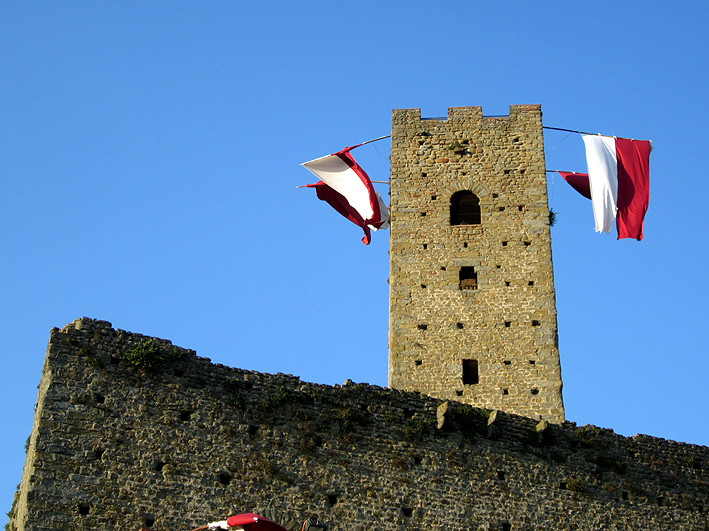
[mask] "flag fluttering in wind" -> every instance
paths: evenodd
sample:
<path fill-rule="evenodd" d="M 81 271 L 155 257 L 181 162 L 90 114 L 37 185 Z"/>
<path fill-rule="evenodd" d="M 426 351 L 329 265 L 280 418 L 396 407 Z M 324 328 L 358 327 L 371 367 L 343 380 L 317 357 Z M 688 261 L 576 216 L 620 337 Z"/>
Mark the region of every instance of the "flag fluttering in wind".
<path fill-rule="evenodd" d="M 234 515 L 223 521 L 212 522 L 207 525 L 195 529 L 194 531 L 205 529 L 214 530 L 224 530 L 234 528 L 244 531 L 288 531 L 284 527 L 262 516 L 252 513 L 243 513 L 245 514 Z"/>
<path fill-rule="evenodd" d="M 633 238 L 639 241 L 643 239 L 643 222 L 648 206 L 650 194 L 649 187 L 649 157 L 651 149 L 651 142 L 646 140 L 635 140 L 597 135 L 583 134 L 586 151 L 588 174 L 569 172 L 557 172 L 573 187 L 583 195 L 592 199 L 596 227 L 596 231 L 610 233 L 614 224 L 617 228 L 617 239 Z"/>
<path fill-rule="evenodd" d="M 376 230 L 388 227 L 388 211 L 386 205 L 381 197 L 374 189 L 371 181 L 366 173 L 357 163 L 349 152 L 357 146 L 352 146 L 335 153 L 301 164 L 321 180 L 317 183 L 304 185 L 316 189 L 317 198 L 327 202 L 342 215 L 363 229 L 364 235 L 362 242 L 367 246 L 371 240 L 371 229 Z"/>

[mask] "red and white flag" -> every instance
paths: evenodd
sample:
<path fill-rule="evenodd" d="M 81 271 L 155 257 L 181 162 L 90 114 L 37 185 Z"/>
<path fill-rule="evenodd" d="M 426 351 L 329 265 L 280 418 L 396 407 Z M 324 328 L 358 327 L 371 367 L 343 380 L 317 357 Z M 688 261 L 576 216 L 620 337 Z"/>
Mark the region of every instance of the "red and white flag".
<path fill-rule="evenodd" d="M 595 231 L 609 233 L 615 223 L 617 227 L 617 239 L 633 238 L 639 241 L 643 239 L 643 223 L 649 201 L 649 156 L 652 148 L 649 140 L 635 140 L 597 135 L 583 135 L 589 174 L 559 172 L 565 180 L 584 196 L 589 197 L 587 190 L 590 191 L 596 225 Z M 583 180 L 588 179 L 588 186 Z"/>
<path fill-rule="evenodd" d="M 381 197 L 374 189 L 371 181 L 366 173 L 357 163 L 349 151 L 359 146 L 345 147 L 339 152 L 301 164 L 320 179 L 319 183 L 309 184 L 304 186 L 315 188 L 318 198 L 327 202 L 342 215 L 363 229 L 364 233 L 362 240 L 366 246 L 371 242 L 371 234 L 370 229 L 376 230 L 388 227 L 388 211 L 386 205 Z"/>

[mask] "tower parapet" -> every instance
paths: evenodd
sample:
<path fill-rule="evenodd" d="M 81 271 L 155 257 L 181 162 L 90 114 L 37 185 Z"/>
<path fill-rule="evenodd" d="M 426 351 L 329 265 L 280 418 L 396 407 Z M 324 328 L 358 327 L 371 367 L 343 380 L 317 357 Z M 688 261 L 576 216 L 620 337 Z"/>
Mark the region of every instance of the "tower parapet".
<path fill-rule="evenodd" d="M 392 111 L 389 369 L 389 387 L 422 392 L 432 396 L 556 422 L 564 421 L 548 205 L 540 105 L 512 105 L 508 117 L 483 117 L 481 107 L 449 108 L 447 119 L 421 119 L 419 108 Z"/>

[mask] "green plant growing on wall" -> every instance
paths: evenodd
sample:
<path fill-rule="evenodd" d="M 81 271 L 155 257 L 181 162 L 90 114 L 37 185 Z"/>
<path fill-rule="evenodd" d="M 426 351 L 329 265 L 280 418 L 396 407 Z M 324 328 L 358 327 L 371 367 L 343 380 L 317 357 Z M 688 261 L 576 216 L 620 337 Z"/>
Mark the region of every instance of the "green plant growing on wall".
<path fill-rule="evenodd" d="M 257 408 L 264 410 L 273 410 L 286 403 L 295 403 L 300 401 L 301 397 L 299 393 L 287 389 L 282 385 L 278 385 L 273 393 L 271 393 L 263 400 L 257 404 Z"/>
<path fill-rule="evenodd" d="M 94 353 L 88 346 L 81 346 L 77 351 L 78 355 L 83 356 L 87 364 L 93 367 L 99 368 L 103 368 L 103 363 Z"/>
<path fill-rule="evenodd" d="M 10 511 L 6 513 L 9 519 L 12 520 L 15 514 L 15 510 L 19 495 L 19 491 L 17 491 L 14 496 L 12 504 Z M 5 527 L 5 531 L 12 531 L 16 528 L 13 525 L 12 527 L 9 520 Z M 18 487 L 19 490 L 19 484 Z"/>
<path fill-rule="evenodd" d="M 558 213 L 551 208 L 549 211 L 549 223 L 550 227 L 552 227 L 556 224 L 557 216 Z"/>
<path fill-rule="evenodd" d="M 576 493 L 583 493 L 584 489 L 583 483 L 579 480 L 574 478 L 570 478 L 566 483 L 566 489 Z"/>
<path fill-rule="evenodd" d="M 179 350 L 175 347 L 169 348 L 165 348 L 156 341 L 152 339 L 148 339 L 121 353 L 118 358 L 140 371 L 154 373 L 180 358 Z"/>
<path fill-rule="evenodd" d="M 242 411 L 244 406 L 244 400 L 241 394 L 240 389 L 240 383 L 234 380 L 228 380 L 224 382 L 224 388 L 226 393 L 228 405 L 236 411 Z"/>
<path fill-rule="evenodd" d="M 427 426 L 425 422 L 421 419 L 412 419 L 409 423 L 404 429 L 403 435 L 406 440 L 411 441 L 419 440 L 427 434 Z"/>

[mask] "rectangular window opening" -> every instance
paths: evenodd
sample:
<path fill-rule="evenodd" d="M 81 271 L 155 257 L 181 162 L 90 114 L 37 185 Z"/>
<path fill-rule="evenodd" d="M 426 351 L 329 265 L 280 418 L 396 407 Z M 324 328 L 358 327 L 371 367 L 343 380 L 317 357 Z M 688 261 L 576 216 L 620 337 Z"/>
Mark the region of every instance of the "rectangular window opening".
<path fill-rule="evenodd" d="M 479 383 L 478 360 L 472 359 L 461 359 L 463 372 L 462 376 L 462 380 L 464 385 L 473 385 Z"/>
<path fill-rule="evenodd" d="M 459 273 L 459 286 L 461 290 L 478 290 L 478 285 L 477 273 L 473 266 L 462 266 Z"/>

